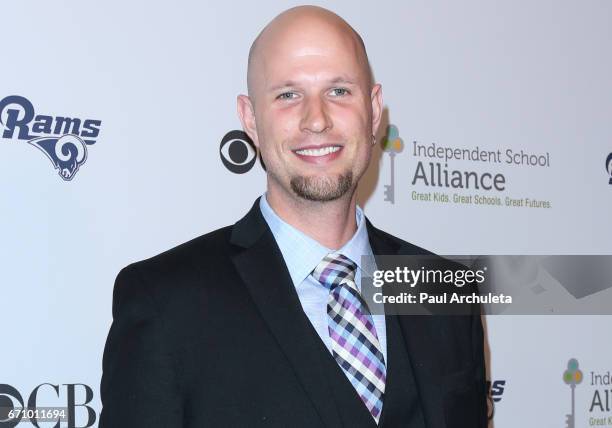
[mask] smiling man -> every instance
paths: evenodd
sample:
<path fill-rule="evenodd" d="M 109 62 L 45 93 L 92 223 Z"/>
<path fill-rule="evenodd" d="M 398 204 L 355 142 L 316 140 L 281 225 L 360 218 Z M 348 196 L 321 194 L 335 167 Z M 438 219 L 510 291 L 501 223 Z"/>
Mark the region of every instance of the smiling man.
<path fill-rule="evenodd" d="M 237 224 L 212 232 L 154 257 L 125 267 L 116 278 L 113 306 L 113 320 L 104 355 L 101 395 L 103 406 L 99 427 L 340 427 L 485 428 L 486 414 L 482 324 L 478 315 L 456 317 L 375 315 L 360 296 L 361 260 L 362 255 L 427 254 L 422 249 L 374 228 L 356 203 L 356 188 L 369 163 L 382 111 L 382 86 L 373 82 L 363 40 L 344 20 L 326 9 L 303 5 L 280 14 L 263 29 L 250 49 L 248 69 L 248 95 L 238 96 L 238 113 L 243 127 L 258 147 L 267 168 L 267 191 Z"/>
<path fill-rule="evenodd" d="M 368 59 L 361 38 L 346 22 L 331 12 L 316 7 L 298 7 L 279 15 L 258 36 L 251 48 L 247 76 L 249 96 L 238 96 L 238 111 L 243 127 L 259 149 L 267 167 L 268 181 L 266 200 L 277 215 L 292 226 L 324 245 L 338 250 L 356 231 L 355 202 L 357 183 L 369 164 L 374 135 L 379 125 L 382 111 L 382 93 L 380 85 L 373 85 Z"/>

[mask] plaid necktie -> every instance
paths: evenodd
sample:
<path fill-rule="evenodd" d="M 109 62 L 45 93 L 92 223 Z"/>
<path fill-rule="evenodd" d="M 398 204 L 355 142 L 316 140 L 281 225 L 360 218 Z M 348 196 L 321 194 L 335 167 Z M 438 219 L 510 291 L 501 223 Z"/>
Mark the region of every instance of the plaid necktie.
<path fill-rule="evenodd" d="M 355 273 L 357 266 L 352 260 L 340 254 L 328 254 L 318 265 L 312 273 L 313 277 L 330 290 L 327 307 L 328 330 L 331 338 L 333 356 L 341 367 L 375 420 L 378 423 L 382 409 L 386 378 L 386 370 L 384 358 L 370 311 L 357 289 L 355 282 Z"/>

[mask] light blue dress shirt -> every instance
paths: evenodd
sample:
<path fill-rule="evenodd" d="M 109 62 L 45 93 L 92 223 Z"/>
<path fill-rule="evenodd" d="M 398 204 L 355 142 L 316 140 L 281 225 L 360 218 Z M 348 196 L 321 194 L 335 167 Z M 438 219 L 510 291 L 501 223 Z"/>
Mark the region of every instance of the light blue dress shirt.
<path fill-rule="evenodd" d="M 301 303 L 304 312 L 328 349 L 332 354 L 332 345 L 328 330 L 327 315 L 327 305 L 329 290 L 310 275 L 315 268 L 326 255 L 333 252 L 341 253 L 356 263 L 357 267 L 355 279 L 357 287 L 360 291 L 362 269 L 367 269 L 362 264 L 362 256 L 373 256 L 367 232 L 365 217 L 361 208 L 357 206 L 356 213 L 357 230 L 350 240 L 340 249 L 336 251 L 327 248 L 282 220 L 274 211 L 268 203 L 265 194 L 260 199 L 260 209 L 264 218 L 269 226 L 280 249 Z M 372 315 L 373 321 L 385 361 L 387 361 L 386 328 L 384 315 Z M 371 275 L 370 270 L 363 270 Z"/>

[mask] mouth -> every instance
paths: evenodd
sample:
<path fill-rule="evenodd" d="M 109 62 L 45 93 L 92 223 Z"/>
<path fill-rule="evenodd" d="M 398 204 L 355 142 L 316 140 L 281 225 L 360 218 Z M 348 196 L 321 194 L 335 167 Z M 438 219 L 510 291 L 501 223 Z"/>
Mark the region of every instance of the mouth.
<path fill-rule="evenodd" d="M 305 161 L 313 163 L 321 163 L 331 161 L 337 158 L 340 154 L 344 146 L 336 145 L 327 145 L 325 146 L 318 146 L 306 147 L 299 149 L 293 151 L 299 158 Z"/>

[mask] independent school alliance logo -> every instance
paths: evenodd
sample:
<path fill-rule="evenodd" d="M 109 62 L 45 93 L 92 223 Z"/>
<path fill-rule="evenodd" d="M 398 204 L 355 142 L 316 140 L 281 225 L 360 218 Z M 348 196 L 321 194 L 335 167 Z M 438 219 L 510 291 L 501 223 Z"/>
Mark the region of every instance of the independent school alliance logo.
<path fill-rule="evenodd" d="M 575 428 L 575 390 L 576 386 L 582 382 L 583 377 L 583 373 L 579 368 L 579 362 L 573 358 L 568 361 L 566 369 L 563 374 L 563 379 L 566 384 L 570 386 L 571 390 L 571 413 L 566 416 L 566 428 Z"/>
<path fill-rule="evenodd" d="M 60 177 L 66 181 L 71 181 L 87 159 L 88 151 L 87 146 L 95 144 L 100 131 L 101 120 L 83 119 L 62 116 L 36 115 L 33 104 L 26 98 L 18 95 L 10 95 L 0 101 L 0 134 L 3 139 L 23 141 L 37 148 L 48 158 Z"/>
<path fill-rule="evenodd" d="M 398 128 L 394 125 L 389 125 L 387 128 L 387 132 L 382 142 L 383 151 L 389 155 L 390 161 L 390 184 L 384 186 L 384 200 L 394 205 L 395 199 L 395 174 L 394 159 L 397 154 L 403 151 L 404 143 L 400 137 Z"/>
<path fill-rule="evenodd" d="M 571 413 L 566 416 L 566 428 L 573 428 L 587 426 L 612 426 L 612 374 L 610 370 L 589 370 L 586 377 L 587 381 L 583 382 L 584 376 L 576 359 L 573 358 L 568 361 L 566 369 L 563 374 L 563 381 L 571 388 Z M 580 396 L 581 400 L 576 401 L 576 386 L 582 383 Z M 578 412 L 576 415 L 576 402 L 578 402 Z"/>

